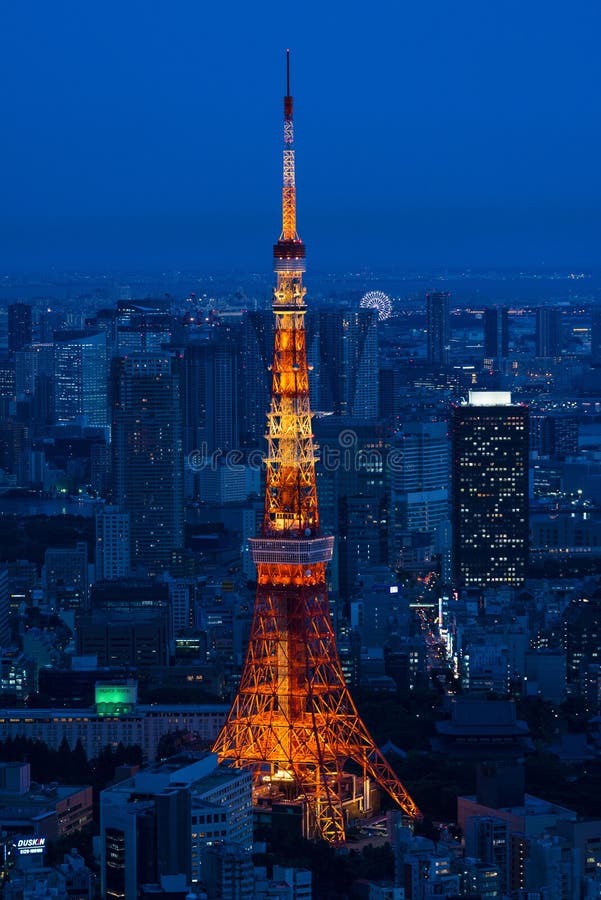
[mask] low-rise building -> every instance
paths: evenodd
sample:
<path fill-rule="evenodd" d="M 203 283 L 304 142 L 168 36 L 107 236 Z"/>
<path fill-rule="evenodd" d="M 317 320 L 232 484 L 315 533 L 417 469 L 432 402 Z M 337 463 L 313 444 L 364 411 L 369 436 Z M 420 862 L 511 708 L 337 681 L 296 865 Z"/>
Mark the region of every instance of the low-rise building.
<path fill-rule="evenodd" d="M 0 729 L 4 739 L 20 736 L 41 741 L 56 750 L 65 738 L 72 750 L 80 740 L 88 759 L 96 758 L 104 746 L 140 745 L 145 762 L 156 760 L 159 741 L 164 735 L 178 730 L 192 732 L 201 742 L 214 743 L 227 715 L 228 708 L 225 704 L 205 705 L 125 705 L 120 700 L 120 689 L 127 692 L 127 685 L 114 685 L 115 703 L 108 704 L 96 694 L 96 702 L 93 707 L 72 709 L 0 709 Z"/>
<path fill-rule="evenodd" d="M 207 888 L 208 896 L 218 898 L 222 900 L 246 900 L 251 897 L 256 898 L 252 858 L 249 850 L 237 843 L 217 843 L 205 846 L 202 856 L 203 881 Z"/>
<path fill-rule="evenodd" d="M 77 832 L 92 821 L 92 807 L 93 799 L 91 786 L 70 786 L 57 784 L 41 785 L 31 781 L 30 767 L 29 763 L 9 762 L 0 764 L 0 831 L 4 831 L 11 835 L 19 835 L 24 840 L 31 836 L 53 840 Z"/>

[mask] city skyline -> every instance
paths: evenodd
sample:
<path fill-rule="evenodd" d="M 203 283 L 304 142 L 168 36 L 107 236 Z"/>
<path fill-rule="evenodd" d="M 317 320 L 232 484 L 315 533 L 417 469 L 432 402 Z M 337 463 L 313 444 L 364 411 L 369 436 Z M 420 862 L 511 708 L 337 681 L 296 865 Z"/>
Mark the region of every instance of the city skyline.
<path fill-rule="evenodd" d="M 158 266 L 221 270 L 232 264 L 229 237 L 232 227 L 245 236 L 234 262 L 253 271 L 267 270 L 270 235 L 277 217 L 277 144 L 271 83 L 282 74 L 282 49 L 292 46 L 301 107 L 303 219 L 313 269 L 390 266 L 591 266 L 596 262 L 601 181 L 596 163 L 600 134 L 593 110 L 599 66 L 594 44 L 600 12 L 581 4 L 569 15 L 539 3 L 488 10 L 470 2 L 450 11 L 439 1 L 426 10 L 387 4 L 379 16 L 356 18 L 351 7 L 307 5 L 302 18 L 269 4 L 258 14 L 236 4 L 227 13 L 186 4 L 171 14 L 105 5 L 101 18 L 88 8 L 71 11 L 65 3 L 37 9 L 35 18 L 16 8 L 3 10 L 3 49 L 0 73 L 6 88 L 1 106 L 6 127 L 0 158 L 4 198 L 0 224 L 0 270 L 148 268 Z"/>

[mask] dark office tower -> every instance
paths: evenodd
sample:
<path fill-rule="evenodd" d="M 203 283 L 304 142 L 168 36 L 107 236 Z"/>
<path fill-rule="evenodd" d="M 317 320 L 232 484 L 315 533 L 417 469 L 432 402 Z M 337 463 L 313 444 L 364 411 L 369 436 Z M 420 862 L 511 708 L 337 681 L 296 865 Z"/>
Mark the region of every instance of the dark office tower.
<path fill-rule="evenodd" d="M 528 557 L 528 408 L 512 404 L 510 392 L 469 392 L 469 403 L 454 407 L 452 419 L 452 448 L 453 462 L 452 485 L 453 558 L 455 576 L 458 584 L 469 586 L 521 585 L 525 579 Z"/>
<path fill-rule="evenodd" d="M 54 344 L 31 344 L 26 348 L 15 352 L 15 390 L 17 398 L 35 394 L 37 375 L 54 376 Z"/>
<path fill-rule="evenodd" d="M 181 376 L 182 380 L 181 389 L 183 451 L 185 459 L 201 451 L 206 440 L 207 398 L 207 374 L 208 340 L 203 340 L 186 346 L 183 352 L 181 367 Z"/>
<path fill-rule="evenodd" d="M 113 464 L 113 499 L 130 517 L 130 531 L 132 567 L 142 565 L 152 573 L 168 569 L 173 564 L 174 556 L 184 545 L 183 462 L 181 427 L 180 384 L 175 361 L 170 355 L 135 354 L 129 357 L 114 359 L 112 377 L 113 409 L 112 436 Z"/>
<path fill-rule="evenodd" d="M 10 636 L 9 615 L 10 611 L 9 594 L 9 584 L 8 571 L 6 567 L 0 567 L 0 648 L 8 648 L 10 641 Z"/>
<path fill-rule="evenodd" d="M 29 481 L 29 456 L 31 449 L 31 430 L 26 423 L 9 418 L 0 429 L 0 467 L 6 474 L 15 479 L 13 483 L 17 486 L 26 486 Z"/>
<path fill-rule="evenodd" d="M 184 349 L 182 366 L 183 384 L 182 403 L 183 407 L 184 449 L 186 455 L 201 449 L 210 455 L 217 451 L 224 453 L 238 446 L 238 362 L 241 334 L 239 329 L 218 328 L 204 339 L 188 344 Z"/>
<path fill-rule="evenodd" d="M 312 315 L 307 322 L 307 342 L 309 363 L 313 365 L 317 382 L 318 409 L 339 416 L 350 416 L 363 419 L 378 418 L 378 382 L 379 376 L 377 342 L 377 310 L 362 308 L 358 309 L 334 309 L 320 310 L 317 314 L 317 321 Z"/>
<path fill-rule="evenodd" d="M 7 354 L 0 354 L 0 422 L 5 420 L 10 416 L 11 402 L 15 399 L 16 393 L 16 379 L 14 358 L 12 358 Z"/>
<path fill-rule="evenodd" d="M 536 356 L 546 358 L 560 357 L 562 346 L 561 337 L 561 310 L 550 307 L 541 307 L 536 310 Z"/>
<path fill-rule="evenodd" d="M 341 598 L 345 601 L 350 598 L 356 586 L 357 575 L 369 565 L 387 565 L 389 561 L 388 534 L 388 489 L 390 473 L 386 463 L 390 447 L 386 428 L 377 423 L 355 419 L 341 419 L 334 416 L 317 416 L 313 423 L 316 440 L 321 448 L 324 462 L 339 460 L 340 464 L 324 465 L 317 468 L 317 489 L 322 512 L 322 524 L 325 529 L 338 535 L 338 547 L 331 566 L 332 584 L 338 587 Z"/>
<path fill-rule="evenodd" d="M 578 684 L 585 672 L 588 665 L 601 663 L 601 597 L 597 591 L 594 595 L 572 600 L 563 615 L 563 623 L 562 645 L 567 657 L 567 678 L 570 685 Z"/>
<path fill-rule="evenodd" d="M 427 307 L 427 340 L 428 362 L 433 366 L 441 368 L 448 366 L 450 358 L 450 322 L 449 305 L 450 295 L 446 292 L 431 292 L 426 295 Z"/>
<path fill-rule="evenodd" d="M 22 303 L 16 303 L 8 306 L 8 347 L 9 351 L 15 351 L 20 349 L 32 342 L 32 306 Z"/>
<path fill-rule="evenodd" d="M 556 413 L 542 412 L 530 416 L 530 449 L 541 455 L 556 457 L 563 459 L 569 456 L 576 455 L 578 451 L 580 421 L 578 415 L 560 411 Z"/>
<path fill-rule="evenodd" d="M 37 321 L 37 329 L 36 340 L 42 343 L 51 343 L 54 339 L 54 334 L 66 328 L 66 314 L 55 310 L 47 309 L 40 311 Z"/>
<path fill-rule="evenodd" d="M 54 609 L 71 609 L 82 610 L 87 607 L 88 589 L 88 550 L 86 542 L 78 542 L 75 547 L 57 548 L 47 548 L 45 554 L 44 565 L 42 569 L 42 581 L 46 603 Z"/>
<path fill-rule="evenodd" d="M 601 367 L 601 305 L 597 305 L 592 308 L 591 313 L 591 365 L 595 367 Z"/>
<path fill-rule="evenodd" d="M 498 359 L 507 357 L 508 353 L 508 312 L 507 308 L 494 307 L 485 310 L 484 315 L 484 357 L 487 359 Z"/>
<path fill-rule="evenodd" d="M 238 361 L 241 335 L 240 322 L 236 322 L 222 325 L 216 332 L 212 347 L 211 362 L 211 373 L 212 379 L 209 387 L 207 411 L 212 441 L 216 449 L 225 452 L 238 447 Z"/>
<path fill-rule="evenodd" d="M 265 430 L 265 414 L 270 402 L 271 370 L 273 351 L 273 313 L 269 310 L 246 311 L 243 322 L 239 367 L 239 427 L 241 443 L 245 446 L 262 446 Z"/>
<path fill-rule="evenodd" d="M 46 374 L 39 374 L 35 376 L 34 387 L 34 392 L 32 406 L 32 423 L 36 436 L 44 434 L 46 430 L 54 421 L 54 380 L 53 376 Z"/>

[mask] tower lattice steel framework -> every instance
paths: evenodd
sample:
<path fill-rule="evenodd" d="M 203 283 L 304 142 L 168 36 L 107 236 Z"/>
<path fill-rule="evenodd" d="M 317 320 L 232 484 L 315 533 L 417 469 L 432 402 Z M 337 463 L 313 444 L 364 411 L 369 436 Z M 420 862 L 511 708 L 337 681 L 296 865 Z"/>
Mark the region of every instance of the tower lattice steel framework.
<path fill-rule="evenodd" d="M 305 248 L 296 231 L 296 206 L 293 113 L 287 50 L 287 91 L 284 101 L 282 232 L 274 248 L 274 265 L 278 280 L 273 299 L 275 330 L 271 404 L 268 416 L 265 505 L 261 535 L 251 540 L 251 553 L 257 568 L 257 591 L 248 649 L 239 690 L 214 748 L 221 761 L 252 769 L 255 799 L 277 792 L 304 801 L 307 834 L 337 843 L 345 839 L 345 765 L 353 760 L 365 780 L 371 778 L 392 797 L 410 818 L 419 818 L 419 810 L 371 738 L 346 687 L 337 650 L 326 590 L 326 566 L 332 555 L 334 538 L 320 533 L 315 474 L 316 456 L 312 433 L 304 323 L 305 307 L 302 277 L 305 267 Z"/>

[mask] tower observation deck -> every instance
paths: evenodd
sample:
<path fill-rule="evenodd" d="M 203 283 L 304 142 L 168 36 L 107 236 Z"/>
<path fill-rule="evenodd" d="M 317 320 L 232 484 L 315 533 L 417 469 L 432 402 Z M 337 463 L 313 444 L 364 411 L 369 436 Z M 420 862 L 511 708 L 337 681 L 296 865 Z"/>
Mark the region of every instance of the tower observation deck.
<path fill-rule="evenodd" d="M 332 556 L 334 538 L 321 534 L 315 475 L 316 455 L 312 431 L 304 318 L 306 310 L 304 285 L 305 247 L 297 232 L 293 108 L 290 86 L 289 54 L 287 50 L 287 90 L 284 103 L 282 230 L 274 249 L 274 267 L 277 279 L 273 297 L 275 328 L 271 402 L 267 417 L 266 479 L 264 517 L 260 535 L 251 540 L 251 552 L 257 568 L 257 592 L 247 654 L 238 691 L 225 724 L 213 748 L 221 761 L 252 770 L 255 803 L 285 799 L 303 804 L 305 835 L 337 843 L 344 841 L 350 784 L 358 780 L 345 770 L 351 761 L 364 789 L 356 795 L 355 812 L 360 812 L 371 779 L 384 789 L 412 820 L 420 817 L 419 810 L 371 738 L 346 687 L 336 645 L 326 590 L 326 566 Z"/>

